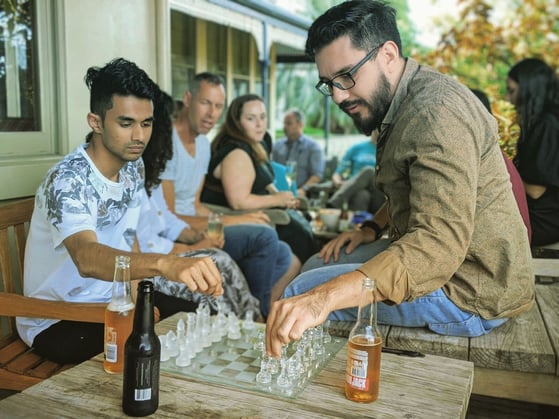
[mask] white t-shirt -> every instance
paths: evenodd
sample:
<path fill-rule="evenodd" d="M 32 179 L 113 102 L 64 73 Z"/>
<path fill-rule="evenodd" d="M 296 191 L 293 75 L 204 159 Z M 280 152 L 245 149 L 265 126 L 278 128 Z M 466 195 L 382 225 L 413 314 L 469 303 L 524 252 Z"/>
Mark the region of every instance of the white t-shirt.
<path fill-rule="evenodd" d="M 160 179 L 174 181 L 175 197 L 175 212 L 182 215 L 192 216 L 196 215 L 196 210 L 194 204 L 196 194 L 201 183 L 207 172 L 211 156 L 210 143 L 207 137 L 201 134 L 196 137 L 195 142 L 195 153 L 194 157 L 189 154 L 184 147 L 175 129 L 173 129 L 173 158 L 167 162 L 165 170 Z"/>
<path fill-rule="evenodd" d="M 100 173 L 85 151 L 87 144 L 79 146 L 51 169 L 37 191 L 27 242 L 24 266 L 24 295 L 51 300 L 62 300 L 70 302 L 110 302 L 112 282 L 81 277 L 63 243 L 66 238 L 78 232 L 89 230 L 96 232 L 98 242 L 114 248 L 130 251 L 134 242 L 144 194 L 143 179 L 144 168 L 142 160 L 125 164 L 119 173 L 119 182 L 109 180 Z M 59 320 L 17 317 L 17 328 L 22 340 L 31 346 L 36 335 Z"/>
<path fill-rule="evenodd" d="M 184 229 L 189 227 L 188 224 L 169 211 L 160 185 L 152 190 L 151 195 L 143 204 L 137 231 L 137 235 L 141 251 L 148 253 L 158 253 L 167 254 L 171 252 L 175 241 Z"/>

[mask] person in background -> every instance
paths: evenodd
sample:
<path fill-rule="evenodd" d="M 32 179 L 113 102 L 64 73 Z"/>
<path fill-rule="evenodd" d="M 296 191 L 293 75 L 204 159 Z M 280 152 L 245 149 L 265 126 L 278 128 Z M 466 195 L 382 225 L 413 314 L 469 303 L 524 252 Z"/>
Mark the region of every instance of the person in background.
<path fill-rule="evenodd" d="M 141 156 L 151 137 L 154 118 L 154 104 L 159 96 L 160 90 L 144 71 L 128 60 L 118 58 L 101 67 L 89 67 L 84 80 L 90 91 L 90 111 L 86 117 L 91 131 L 86 137 L 86 143 L 79 146 L 50 169 L 37 191 L 25 252 L 24 281 L 24 294 L 31 297 L 72 302 L 110 302 L 116 255 L 130 256 L 130 272 L 133 297 L 137 287 L 136 282 L 148 277 L 161 276 L 171 281 L 185 284 L 191 290 L 218 297 L 222 293 L 221 276 L 211 257 L 187 258 L 158 253 L 140 254 L 136 233 L 145 194 L 143 174 L 144 170 Z M 47 358 L 57 363 L 79 363 L 103 351 L 104 324 L 17 317 L 18 332 L 23 341 Z M 156 292 L 155 305 L 162 308 Z"/>
<path fill-rule="evenodd" d="M 318 249 L 310 224 L 296 209 L 299 202 L 291 191 L 278 191 L 274 185 L 274 174 L 268 156 L 269 151 L 266 147 L 267 127 L 267 112 L 263 101 L 258 95 L 248 94 L 237 97 L 231 102 L 224 122 L 212 143 L 212 154 L 206 180 L 201 198 L 203 202 L 230 207 L 234 209 L 287 208 L 290 220 L 288 225 L 276 225 L 279 238 L 289 244 L 300 266 Z"/>
<path fill-rule="evenodd" d="M 366 211 L 374 214 L 380 208 L 384 201 L 384 195 L 375 187 L 376 157 L 376 144 L 379 134 L 378 130 L 374 130 L 370 136 L 370 140 L 358 143 L 350 147 L 344 155 L 332 177 L 332 182 L 336 191 L 326 202 L 326 207 L 337 208 L 342 208 L 345 202 L 348 204 L 348 209 L 355 211 Z M 347 172 L 349 173 L 347 181 L 343 179 L 342 175 Z"/>
<path fill-rule="evenodd" d="M 532 229 L 532 245 L 537 246 L 559 242 L 559 80 L 554 70 L 540 59 L 530 58 L 518 62 L 509 70 L 506 82 L 507 98 L 515 107 L 520 128 L 520 134 L 517 144 L 517 150 L 513 161 L 523 181 L 526 190 L 530 221 Z"/>
<path fill-rule="evenodd" d="M 237 264 L 227 253 L 220 249 L 223 245 L 223 240 L 215 239 L 204 236 L 198 241 L 193 241 L 193 235 L 190 226 L 168 210 L 160 185 L 161 181 L 159 177 L 167 162 L 172 156 L 172 113 L 174 109 L 173 99 L 163 91 L 154 104 L 154 122 L 152 136 L 143 154 L 145 170 L 145 186 L 148 198 L 144 201 L 138 225 L 137 234 L 140 250 L 147 253 L 177 254 L 182 257 L 211 257 L 221 274 L 224 293 L 219 299 L 192 291 L 183 284 L 167 280 L 159 276 L 154 278 L 155 290 L 163 296 L 172 296 L 160 313 L 162 319 L 180 311 L 194 311 L 200 303 L 207 302 L 214 313 L 220 311 L 225 314 L 232 312 L 239 318 L 245 318 L 246 314 L 252 312 L 255 320 L 261 320 L 260 303 L 252 294 L 246 279 Z M 264 277 L 254 285 L 262 299 L 270 299 L 270 293 L 273 285 L 271 277 Z M 274 252 L 275 248 L 268 248 L 267 252 Z"/>
<path fill-rule="evenodd" d="M 270 355 L 278 357 L 284 344 L 300 338 L 305 330 L 329 319 L 355 321 L 362 282 L 367 277 L 375 280 L 379 323 L 408 327 L 425 327 L 438 334 L 469 337 L 486 334 L 534 305 L 534 275 L 526 230 L 516 204 L 498 142 L 497 123 L 470 90 L 453 79 L 401 55 L 402 47 L 394 9 L 384 2 L 364 0 L 342 2 L 328 10 L 311 25 L 306 44 L 306 53 L 315 60 L 320 78 L 315 88 L 332 100 L 352 118 L 357 128 L 367 135 L 378 129 L 376 186 L 388 197 L 381 216 L 364 223 L 355 239 L 359 244 L 376 242 L 386 228 L 390 228 L 389 239 L 378 240 L 377 253 L 364 263 L 327 266 L 302 273 L 287 287 L 283 298 L 273 303 L 267 321 L 266 346 Z"/>
<path fill-rule="evenodd" d="M 191 227 L 194 242 L 199 241 L 208 225 L 209 208 L 201 202 L 200 197 L 210 158 L 210 143 L 206 135 L 218 121 L 225 106 L 225 88 L 221 78 L 214 74 L 205 72 L 196 75 L 189 84 L 189 88 L 183 95 L 183 105 L 175 117 L 172 134 L 172 158 L 166 162 L 165 170 L 160 176 L 162 180 L 161 185 L 168 208 Z M 280 297 L 286 282 L 290 282 L 299 271 L 300 267 L 287 244 L 278 239 L 277 232 L 267 224 L 271 221 L 261 210 L 239 215 L 223 215 L 225 242 L 219 246 L 234 259 L 244 274 L 254 295 L 260 299 L 262 315 L 266 316 L 269 310 L 270 301 Z M 272 290 L 269 296 L 271 284 Z"/>
<path fill-rule="evenodd" d="M 283 165 L 289 166 L 288 162 L 294 162 L 296 175 L 297 193 L 297 197 L 305 197 L 307 192 L 311 186 L 320 182 L 324 173 L 324 168 L 325 164 L 323 151 L 320 145 L 315 141 L 303 133 L 305 122 L 303 113 L 298 109 L 289 109 L 284 116 L 284 129 L 285 137 L 278 140 L 273 144 L 272 153 L 272 160 Z"/>

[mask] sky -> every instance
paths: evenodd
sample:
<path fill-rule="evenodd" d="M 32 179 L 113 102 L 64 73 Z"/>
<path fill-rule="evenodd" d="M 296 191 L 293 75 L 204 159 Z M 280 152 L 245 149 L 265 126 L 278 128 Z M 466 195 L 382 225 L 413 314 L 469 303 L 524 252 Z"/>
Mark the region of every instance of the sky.
<path fill-rule="evenodd" d="M 425 46 L 434 47 L 440 39 L 441 31 L 444 29 L 437 25 L 433 25 L 433 19 L 438 16 L 444 15 L 457 16 L 458 10 L 456 0 L 408 0 L 410 12 L 410 16 L 418 31 L 417 42 Z"/>
<path fill-rule="evenodd" d="M 453 15 L 457 13 L 457 0 L 408 0 L 408 4 L 410 9 L 410 15 L 418 30 L 418 42 L 426 46 L 434 47 L 440 38 L 441 29 L 432 24 L 433 17 L 445 14 Z M 270 2 L 295 13 L 304 7 L 302 0 L 269 0 Z"/>

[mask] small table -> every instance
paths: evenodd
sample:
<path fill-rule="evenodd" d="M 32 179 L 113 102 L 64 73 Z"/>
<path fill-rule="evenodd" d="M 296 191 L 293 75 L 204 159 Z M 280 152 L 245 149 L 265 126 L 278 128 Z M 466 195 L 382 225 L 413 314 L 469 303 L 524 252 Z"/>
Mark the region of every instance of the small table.
<path fill-rule="evenodd" d="M 347 346 L 345 346 L 315 378 L 296 399 L 288 399 L 183 377 L 176 377 L 162 371 L 160 381 L 160 406 L 154 417 L 185 418 L 215 417 L 232 418 L 276 418 L 283 417 L 326 418 L 400 417 L 429 418 L 436 417 L 465 418 L 472 387 L 474 365 L 470 362 L 428 355 L 423 358 L 413 358 L 383 353 L 379 399 L 371 404 L 354 403 L 346 399 L 343 390 Z M 126 417 L 121 408 L 122 376 L 104 373 L 102 366 L 102 354 L 1 401 L 0 410 L 2 418 L 21 417 L 60 418 L 65 417 Z M 176 327 L 176 316 L 172 316 L 156 326 L 158 335 Z"/>

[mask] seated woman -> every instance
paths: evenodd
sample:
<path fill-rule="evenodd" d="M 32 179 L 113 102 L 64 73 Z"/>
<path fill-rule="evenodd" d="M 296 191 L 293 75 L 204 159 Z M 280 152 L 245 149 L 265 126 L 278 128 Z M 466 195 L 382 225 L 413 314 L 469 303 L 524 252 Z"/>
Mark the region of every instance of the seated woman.
<path fill-rule="evenodd" d="M 280 242 L 275 231 L 267 226 L 253 226 L 260 232 L 250 236 L 250 244 L 248 235 L 237 234 L 235 257 L 220 249 L 224 247 L 228 239 L 212 239 L 195 230 L 169 210 L 162 193 L 160 176 L 172 155 L 172 129 L 170 117 L 171 106 L 164 106 L 167 102 L 172 104 L 172 100 L 167 94 L 162 94 L 161 101 L 155 104 L 154 112 L 155 120 L 153 127 L 152 138 L 146 147 L 143 157 L 145 168 L 145 186 L 149 200 L 144 200 L 137 232 L 138 239 L 142 252 L 179 253 L 185 257 L 211 256 L 222 275 L 224 294 L 224 312 L 232 311 L 238 316 L 243 316 L 250 309 L 256 314 L 267 315 L 273 295 L 281 295 L 282 287 L 276 290 L 291 262 L 291 253 L 287 244 Z M 162 278 L 155 278 L 156 290 L 169 297 L 177 311 L 187 311 L 197 306 L 203 296 L 191 292 L 181 284 L 171 283 Z M 207 300 L 215 311 L 217 307 L 216 301 L 211 298 Z M 235 225 L 228 228 L 242 230 L 244 225 Z M 172 314 L 161 312 L 162 317 Z"/>
<path fill-rule="evenodd" d="M 297 211 L 298 201 L 291 191 L 279 192 L 273 184 L 274 176 L 269 157 L 269 150 L 266 143 L 271 143 L 267 130 L 267 117 L 265 105 L 259 96 L 250 94 L 241 96 L 233 100 L 229 107 L 225 121 L 212 144 L 212 154 L 204 187 L 201 197 L 202 202 L 230 207 L 234 209 L 287 208 L 290 219 L 288 225 L 277 225 L 276 227 L 280 240 L 287 242 L 301 264 L 319 249 L 310 226 L 304 217 Z"/>
<path fill-rule="evenodd" d="M 509 71 L 506 83 L 508 100 L 515 106 L 520 127 L 520 136 L 517 143 L 517 152 L 513 161 L 523 181 L 526 190 L 529 213 L 532 230 L 532 245 L 538 246 L 559 242 L 559 79 L 553 69 L 540 59 L 525 59 L 514 65 Z"/>

